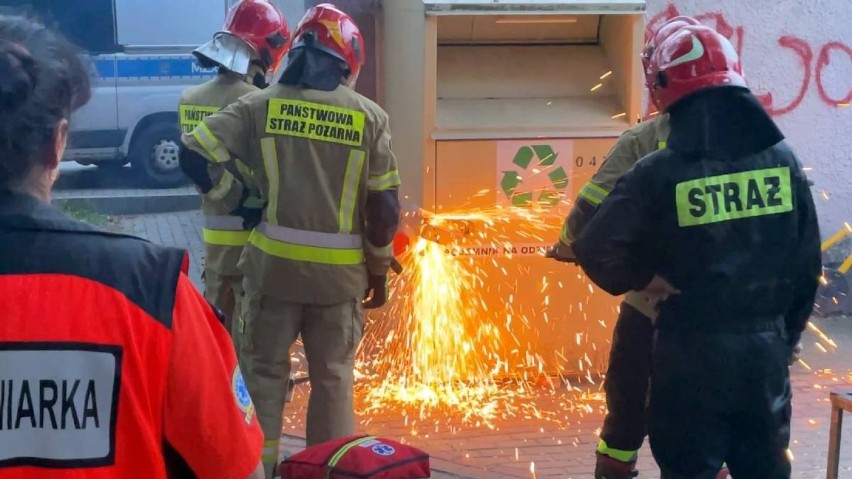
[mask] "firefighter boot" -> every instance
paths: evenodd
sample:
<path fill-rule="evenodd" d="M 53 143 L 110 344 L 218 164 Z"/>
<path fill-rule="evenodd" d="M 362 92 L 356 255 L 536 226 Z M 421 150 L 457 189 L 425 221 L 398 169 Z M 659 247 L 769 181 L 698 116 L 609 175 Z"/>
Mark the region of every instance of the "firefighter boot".
<path fill-rule="evenodd" d="M 631 479 L 639 475 L 636 467 L 636 457 L 628 462 L 620 461 L 597 451 L 597 459 L 594 479 Z"/>

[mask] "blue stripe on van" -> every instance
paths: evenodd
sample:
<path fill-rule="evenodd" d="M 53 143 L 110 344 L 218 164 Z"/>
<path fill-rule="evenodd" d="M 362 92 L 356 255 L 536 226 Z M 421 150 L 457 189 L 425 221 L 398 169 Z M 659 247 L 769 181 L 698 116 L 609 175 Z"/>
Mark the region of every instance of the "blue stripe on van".
<path fill-rule="evenodd" d="M 99 76 L 104 79 L 115 78 L 149 78 L 192 77 L 203 78 L 216 76 L 216 69 L 201 69 L 195 61 L 194 57 L 189 56 L 182 58 L 121 58 L 117 60 L 107 59 L 100 59 L 95 61 L 96 70 Z"/>

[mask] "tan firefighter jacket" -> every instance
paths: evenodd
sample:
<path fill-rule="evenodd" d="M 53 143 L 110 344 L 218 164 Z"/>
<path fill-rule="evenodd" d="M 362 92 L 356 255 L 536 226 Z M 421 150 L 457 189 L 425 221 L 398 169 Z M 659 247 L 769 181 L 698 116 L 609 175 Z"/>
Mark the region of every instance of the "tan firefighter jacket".
<path fill-rule="evenodd" d="M 244 230 L 242 217 L 230 215 L 239 205 L 244 188 L 249 188 L 250 194 L 257 194 L 250 170 L 239 160 L 226 165 L 211 163 L 207 169 L 215 187 L 202 197 L 202 211 L 204 215 L 203 237 L 205 244 L 206 267 L 222 275 L 241 275 L 237 265 L 243 248 L 248 240 L 250 232 Z M 182 133 L 189 133 L 207 116 L 234 102 L 244 95 L 259 89 L 247 82 L 245 76 L 232 73 L 223 73 L 208 82 L 186 89 L 180 100 L 179 117 Z"/>
<path fill-rule="evenodd" d="M 570 245 L 589 221 L 597 208 L 612 190 L 619 178 L 630 170 L 637 161 L 658 149 L 665 148 L 670 129 L 668 115 L 660 115 L 651 120 L 643 122 L 622 134 L 607 155 L 604 162 L 588 183 L 580 191 L 579 196 L 564 223 L 560 237 L 560 243 Z M 625 302 L 650 318 L 656 317 L 656 313 L 642 294 L 634 291 L 625 295 Z"/>
<path fill-rule="evenodd" d="M 264 294 L 288 301 L 312 304 L 334 304 L 363 298 L 368 274 L 386 275 L 392 258 L 391 246 L 377 248 L 369 244 L 363 233 L 367 193 L 399 188 L 400 182 L 396 159 L 392 152 L 388 116 L 378 105 L 347 87 L 341 86 L 331 92 L 274 84 L 266 89 L 247 96 L 216 114 L 209 116 L 190 134 L 184 134 L 183 143 L 214 163 L 225 164 L 235 157 L 244 159 L 258 180 L 262 196 L 268 199 L 262 222 L 252 233 L 240 266 L 247 279 L 256 283 Z"/>

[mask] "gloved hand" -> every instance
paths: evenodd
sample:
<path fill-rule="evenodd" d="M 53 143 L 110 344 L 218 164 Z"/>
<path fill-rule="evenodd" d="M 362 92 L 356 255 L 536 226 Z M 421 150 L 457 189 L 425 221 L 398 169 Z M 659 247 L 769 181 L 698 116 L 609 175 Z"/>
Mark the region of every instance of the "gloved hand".
<path fill-rule="evenodd" d="M 565 244 L 560 241 L 555 244 L 545 253 L 545 257 L 558 261 L 568 263 L 572 263 L 576 264 L 576 258 L 570 245 Z"/>
<path fill-rule="evenodd" d="M 364 309 L 374 309 L 383 306 L 387 301 L 388 292 L 386 275 L 374 275 L 370 274 L 368 281 L 368 288 L 365 292 L 364 303 Z"/>
<path fill-rule="evenodd" d="M 797 362 L 802 352 L 802 346 L 800 341 L 793 346 L 791 348 L 788 358 L 788 365 L 791 366 L 796 362 Z"/>
<path fill-rule="evenodd" d="M 263 210 L 265 207 L 265 202 L 260 198 L 251 196 L 247 196 L 242 200 L 240 205 L 235 211 L 231 213 L 234 216 L 239 216 L 243 218 L 243 229 L 250 230 L 254 228 L 261 222 Z"/>
<path fill-rule="evenodd" d="M 642 292 L 647 298 L 649 303 L 656 309 L 658 309 L 659 305 L 673 295 L 682 293 L 661 276 L 655 275 Z"/>

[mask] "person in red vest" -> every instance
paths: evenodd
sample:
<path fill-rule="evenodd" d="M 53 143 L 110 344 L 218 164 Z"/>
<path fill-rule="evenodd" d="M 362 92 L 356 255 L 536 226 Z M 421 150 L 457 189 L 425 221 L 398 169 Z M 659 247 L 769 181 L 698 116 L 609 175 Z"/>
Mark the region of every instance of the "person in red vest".
<path fill-rule="evenodd" d="M 90 98 L 89 71 L 76 47 L 43 25 L 21 16 L 5 15 L 0 19 L 0 319 L 0 479 L 128 478 L 262 478 L 265 474 L 260 460 L 263 437 L 228 335 L 219 317 L 188 280 L 186 252 L 152 245 L 140 239 L 98 231 L 68 218 L 49 204 L 68 136 L 69 117 Z"/>

